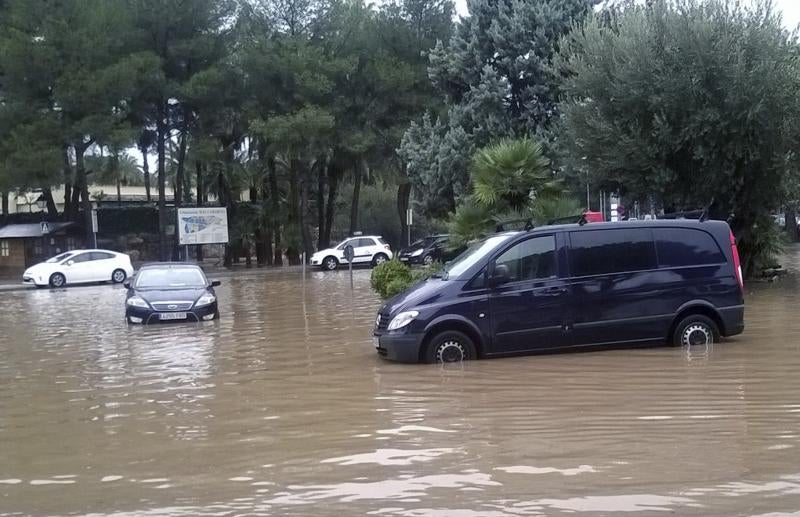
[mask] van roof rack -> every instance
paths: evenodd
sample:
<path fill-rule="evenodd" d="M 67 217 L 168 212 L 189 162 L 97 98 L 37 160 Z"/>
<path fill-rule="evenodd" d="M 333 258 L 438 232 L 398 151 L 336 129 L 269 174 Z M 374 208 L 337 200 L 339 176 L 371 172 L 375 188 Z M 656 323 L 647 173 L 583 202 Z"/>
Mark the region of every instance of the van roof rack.
<path fill-rule="evenodd" d="M 526 232 L 536 228 L 531 218 L 523 218 L 521 219 L 516 219 L 501 221 L 497 222 L 496 226 L 495 231 L 499 233 L 507 230 L 507 226 L 514 224 L 524 223 L 523 228 Z"/>
<path fill-rule="evenodd" d="M 583 214 L 577 214 L 577 215 L 555 218 L 548 221 L 546 225 L 563 224 L 584 224 L 587 222 Z"/>
<path fill-rule="evenodd" d="M 707 209 L 702 209 L 700 210 L 682 211 L 662 214 L 660 215 L 656 215 L 656 219 L 692 219 L 703 220 L 707 219 Z"/>
<path fill-rule="evenodd" d="M 702 209 L 675 212 L 656 216 L 657 219 L 696 219 L 701 222 L 707 221 L 709 217 L 709 211 L 715 200 L 715 197 L 712 197 L 709 203 L 705 205 Z"/>

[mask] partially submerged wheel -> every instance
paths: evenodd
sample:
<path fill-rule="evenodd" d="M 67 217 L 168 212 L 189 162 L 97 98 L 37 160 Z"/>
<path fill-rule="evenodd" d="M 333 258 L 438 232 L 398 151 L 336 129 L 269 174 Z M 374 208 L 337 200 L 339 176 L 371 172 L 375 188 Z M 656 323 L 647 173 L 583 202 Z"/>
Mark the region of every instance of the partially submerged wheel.
<path fill-rule="evenodd" d="M 694 346 L 707 346 L 719 341 L 720 337 L 719 329 L 715 322 L 706 316 L 700 315 L 690 315 L 679 322 L 672 337 L 672 344 L 675 346 L 689 347 Z"/>
<path fill-rule="evenodd" d="M 329 271 L 333 271 L 337 268 L 339 264 L 336 258 L 332 256 L 327 256 L 322 262 L 322 268 Z"/>
<path fill-rule="evenodd" d="M 66 284 L 66 280 L 64 275 L 60 273 L 55 273 L 50 276 L 49 285 L 54 288 L 58 288 L 62 287 Z"/>
<path fill-rule="evenodd" d="M 375 266 L 379 265 L 388 261 L 388 256 L 382 253 L 379 253 L 374 257 L 372 262 L 373 266 Z"/>
<path fill-rule="evenodd" d="M 430 363 L 448 363 L 472 360 L 477 357 L 475 345 L 467 335 L 457 331 L 447 331 L 434 336 L 429 343 L 425 351 L 424 361 Z"/>

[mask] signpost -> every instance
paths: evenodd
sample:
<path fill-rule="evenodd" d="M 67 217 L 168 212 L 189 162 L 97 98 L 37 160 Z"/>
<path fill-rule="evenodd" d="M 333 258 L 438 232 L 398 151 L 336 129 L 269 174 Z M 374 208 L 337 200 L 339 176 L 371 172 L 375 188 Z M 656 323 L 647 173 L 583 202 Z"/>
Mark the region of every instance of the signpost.
<path fill-rule="evenodd" d="M 407 245 L 410 246 L 411 244 L 411 228 L 413 224 L 413 209 L 409 208 L 408 208 L 406 212 L 406 221 L 408 228 L 408 241 Z"/>
<path fill-rule="evenodd" d="M 227 211 L 225 207 L 198 207 L 196 208 L 178 208 L 177 225 L 179 245 L 185 246 L 187 261 L 188 259 L 188 245 L 215 244 L 225 244 L 229 242 Z"/>
<path fill-rule="evenodd" d="M 97 248 L 97 239 L 98 227 L 97 210 L 92 208 L 91 213 L 92 227 L 94 243 L 94 248 Z"/>
<path fill-rule="evenodd" d="M 351 290 L 354 288 L 353 279 L 353 273 L 352 271 L 354 255 L 354 250 L 353 246 L 348 244 L 344 249 L 345 259 L 348 261 L 350 278 Z"/>

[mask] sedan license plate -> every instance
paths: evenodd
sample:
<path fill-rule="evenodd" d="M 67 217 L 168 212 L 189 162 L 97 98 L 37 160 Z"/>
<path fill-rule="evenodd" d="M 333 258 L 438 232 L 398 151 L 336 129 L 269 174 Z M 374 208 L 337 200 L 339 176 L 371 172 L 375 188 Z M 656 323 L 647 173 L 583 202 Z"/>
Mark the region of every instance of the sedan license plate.
<path fill-rule="evenodd" d="M 380 337 L 374 336 L 373 337 L 373 343 L 375 348 L 379 348 L 380 347 L 379 338 Z"/>
<path fill-rule="evenodd" d="M 173 312 L 171 313 L 159 313 L 159 320 L 182 320 L 187 318 L 187 312 Z"/>

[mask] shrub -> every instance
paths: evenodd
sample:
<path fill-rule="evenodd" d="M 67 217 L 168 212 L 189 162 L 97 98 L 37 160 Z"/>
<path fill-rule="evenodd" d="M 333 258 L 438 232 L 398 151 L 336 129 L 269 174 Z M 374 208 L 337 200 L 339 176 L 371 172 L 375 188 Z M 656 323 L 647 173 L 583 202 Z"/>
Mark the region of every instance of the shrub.
<path fill-rule="evenodd" d="M 415 283 L 413 279 L 407 279 L 398 277 L 391 280 L 386 286 L 384 298 L 390 298 L 404 291 L 410 287 Z"/>
<path fill-rule="evenodd" d="M 383 263 L 377 266 L 372 270 L 371 277 L 371 286 L 381 297 L 385 299 L 390 297 L 390 284 L 395 283 L 392 289 L 401 289 L 393 294 L 402 291 L 399 282 L 403 282 L 403 285 L 409 286 L 413 283 L 411 270 L 408 266 L 395 259 Z"/>
<path fill-rule="evenodd" d="M 421 269 L 413 270 L 406 265 L 395 259 L 376 266 L 373 270 L 371 276 L 371 287 L 384 299 L 388 299 L 406 290 L 415 284 L 428 278 L 442 268 L 441 263 L 436 263 L 430 266 Z"/>

